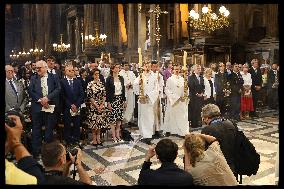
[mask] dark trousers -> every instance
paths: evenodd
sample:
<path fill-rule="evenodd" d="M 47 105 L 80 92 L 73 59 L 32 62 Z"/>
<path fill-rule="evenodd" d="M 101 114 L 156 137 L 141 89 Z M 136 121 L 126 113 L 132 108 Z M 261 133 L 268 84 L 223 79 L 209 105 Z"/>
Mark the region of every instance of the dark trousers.
<path fill-rule="evenodd" d="M 64 112 L 64 137 L 65 141 L 67 144 L 79 142 L 80 140 L 80 115 L 76 116 L 71 116 L 70 111 L 70 109 L 65 109 Z M 71 127 L 71 123 L 73 123 L 73 127 Z"/>
<path fill-rule="evenodd" d="M 216 97 L 216 104 L 219 108 L 222 115 L 224 116 L 224 115 L 226 111 L 226 104 L 224 96 L 218 95 Z"/>
<path fill-rule="evenodd" d="M 267 92 L 268 96 L 268 106 L 273 109 L 277 109 L 278 107 L 278 88 L 271 88 L 269 89 L 268 90 L 268 94 Z"/>
<path fill-rule="evenodd" d="M 205 100 L 204 101 L 204 105 L 211 104 L 216 104 L 216 103 L 213 97 L 211 97 Z"/>
<path fill-rule="evenodd" d="M 191 127 L 194 128 L 203 126 L 202 125 L 201 116 L 201 112 L 203 105 L 204 98 L 202 97 L 194 97 L 190 99 L 188 111 L 188 118 L 191 123 Z"/>
<path fill-rule="evenodd" d="M 260 91 L 252 90 L 252 95 L 253 101 L 254 111 L 251 112 L 252 115 L 255 115 L 256 114 L 256 110 L 258 106 L 259 95 Z"/>
<path fill-rule="evenodd" d="M 134 114 L 134 118 L 138 118 L 138 95 L 135 95 L 135 103 Z"/>
<path fill-rule="evenodd" d="M 33 122 L 32 129 L 32 152 L 35 156 L 39 154 L 40 152 L 42 141 L 42 126 L 45 126 L 44 141 L 47 142 L 52 142 L 54 137 L 53 134 L 53 129 L 55 128 L 56 122 L 56 114 L 54 113 L 48 113 L 40 111 L 41 112 L 32 112 L 32 124 Z"/>
<path fill-rule="evenodd" d="M 231 111 L 230 115 L 231 113 L 231 118 L 236 120 L 240 120 L 240 110 L 241 96 L 239 95 L 234 95 L 232 96 L 231 97 L 231 109 L 230 113 Z"/>

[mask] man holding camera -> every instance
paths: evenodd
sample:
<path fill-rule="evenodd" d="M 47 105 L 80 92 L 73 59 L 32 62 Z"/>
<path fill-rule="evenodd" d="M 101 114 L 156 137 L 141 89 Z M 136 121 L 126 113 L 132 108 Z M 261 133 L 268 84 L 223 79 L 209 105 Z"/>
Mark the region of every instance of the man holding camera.
<path fill-rule="evenodd" d="M 45 181 L 43 184 L 50 185 L 54 185 L 58 184 L 63 185 L 75 184 L 73 185 L 88 184 L 92 184 L 92 181 L 90 177 L 87 172 L 86 172 L 82 166 L 81 161 L 81 150 L 76 148 L 76 151 L 71 153 L 67 151 L 66 150 L 64 146 L 59 142 L 58 141 L 54 141 L 50 143 L 45 143 L 42 147 L 41 154 L 42 152 L 42 161 L 45 168 Z M 69 177 L 68 177 L 70 172 L 70 168 L 73 163 L 75 167 L 76 166 L 79 176 L 79 181 L 73 179 Z"/>
<path fill-rule="evenodd" d="M 31 184 L 35 184 L 42 183 L 44 179 L 44 176 L 42 172 L 41 166 L 36 162 L 28 151 L 21 142 L 21 135 L 23 127 L 19 117 L 15 115 L 9 115 L 5 121 L 5 155 L 11 152 L 15 155 L 17 162 L 17 166 L 5 159 L 5 183 L 8 184 L 18 185 Z"/>

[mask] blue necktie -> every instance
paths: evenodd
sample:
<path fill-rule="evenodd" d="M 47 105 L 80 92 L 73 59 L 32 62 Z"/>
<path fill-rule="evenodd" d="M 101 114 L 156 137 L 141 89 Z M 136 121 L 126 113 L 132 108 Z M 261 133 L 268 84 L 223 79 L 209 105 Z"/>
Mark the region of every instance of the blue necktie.
<path fill-rule="evenodd" d="M 69 80 L 70 84 L 70 86 L 73 92 L 73 80 Z"/>
<path fill-rule="evenodd" d="M 12 89 L 16 95 L 17 97 L 17 103 L 18 101 L 18 94 L 12 82 L 12 80 L 9 81 L 9 82 L 12 88 Z"/>

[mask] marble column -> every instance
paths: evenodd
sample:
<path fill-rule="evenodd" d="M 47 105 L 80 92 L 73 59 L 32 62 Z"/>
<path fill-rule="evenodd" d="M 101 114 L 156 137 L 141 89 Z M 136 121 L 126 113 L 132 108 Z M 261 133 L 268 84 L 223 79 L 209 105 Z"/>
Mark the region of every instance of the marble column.
<path fill-rule="evenodd" d="M 44 46 L 44 36 L 43 38 L 44 34 L 43 21 L 43 5 L 41 4 L 36 4 L 36 41 L 38 45 L 39 48 L 43 48 Z"/>
<path fill-rule="evenodd" d="M 45 53 L 46 54 L 50 54 L 50 44 L 51 46 L 50 37 L 51 21 L 50 17 L 51 9 L 51 4 L 44 4 L 44 33 L 44 46 L 39 48 L 43 48 L 43 49 Z"/>
<path fill-rule="evenodd" d="M 133 50 L 135 45 L 134 30 L 135 29 L 134 26 L 134 13 L 135 15 L 134 8 L 134 4 L 130 4 L 132 3 L 128 4 L 127 19 L 128 17 L 127 21 L 128 21 L 127 25 L 127 29 L 128 45 L 128 50 Z"/>
<path fill-rule="evenodd" d="M 78 15 L 75 20 L 75 24 L 74 22 L 75 26 L 75 54 L 76 56 L 79 55 L 81 47 L 80 44 L 81 44 L 80 42 L 81 38 L 80 35 L 79 20 Z"/>
<path fill-rule="evenodd" d="M 174 30 L 174 47 L 177 47 L 180 42 L 181 34 L 181 26 L 180 11 L 180 7 L 178 3 L 175 3 L 174 6 L 174 27 L 175 25 Z"/>
<path fill-rule="evenodd" d="M 142 49 L 142 54 L 144 55 L 145 46 L 146 36 L 146 26 L 147 28 L 146 21 L 146 17 L 145 12 L 141 11 L 142 12 L 137 11 L 138 13 L 138 47 Z M 142 6 L 146 6 L 144 5 L 142 4 Z"/>
<path fill-rule="evenodd" d="M 267 5 L 266 11 L 266 15 L 263 16 L 266 17 L 267 21 L 265 25 L 266 25 L 267 32 L 267 36 L 270 37 L 278 37 L 279 33 L 278 16 L 278 5 L 276 4 L 267 4 L 266 7 Z"/>
<path fill-rule="evenodd" d="M 26 50 L 24 51 L 29 51 L 29 49 L 33 48 L 31 40 L 31 16 L 30 18 L 31 5 L 29 4 L 24 4 L 23 7 L 23 24 L 22 28 L 23 28 L 22 36 L 23 44 L 23 48 Z"/>
<path fill-rule="evenodd" d="M 157 45 L 156 38 L 154 34 L 156 34 L 156 29 L 157 25 L 156 20 L 156 14 L 154 13 L 150 13 L 150 48 L 148 50 L 149 53 L 151 54 L 152 60 L 157 60 Z M 150 4 L 150 10 L 153 10 L 154 12 L 156 5 L 154 4 Z"/>

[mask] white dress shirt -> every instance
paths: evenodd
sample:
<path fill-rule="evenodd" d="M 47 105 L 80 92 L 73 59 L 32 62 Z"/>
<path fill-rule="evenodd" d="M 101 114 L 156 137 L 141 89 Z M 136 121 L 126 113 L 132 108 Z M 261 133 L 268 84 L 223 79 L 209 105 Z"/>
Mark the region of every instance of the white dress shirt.
<path fill-rule="evenodd" d="M 243 71 L 241 74 L 244 82 L 243 86 L 247 85 L 251 86 L 252 84 L 251 74 L 249 73 L 244 74 Z"/>
<path fill-rule="evenodd" d="M 205 89 L 204 96 L 206 96 L 208 98 L 212 97 L 211 96 L 211 89 L 209 81 L 205 76 L 204 79 L 204 83 Z M 213 98 L 216 94 L 215 88 L 214 84 L 215 86 L 214 78 L 211 78 L 211 79 L 213 86 Z"/>

